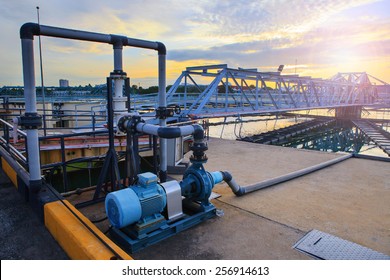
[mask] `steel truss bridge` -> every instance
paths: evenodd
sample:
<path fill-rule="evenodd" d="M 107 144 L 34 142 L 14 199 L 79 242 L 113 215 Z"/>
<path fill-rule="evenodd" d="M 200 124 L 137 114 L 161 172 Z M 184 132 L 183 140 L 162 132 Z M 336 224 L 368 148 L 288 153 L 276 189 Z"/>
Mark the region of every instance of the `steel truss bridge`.
<path fill-rule="evenodd" d="M 344 107 L 377 105 L 381 103 L 378 97 L 377 89 L 371 81 L 373 79 L 381 84 L 388 84 L 364 72 L 344 73 L 339 73 L 330 79 L 324 79 L 292 75 L 283 75 L 279 72 L 259 72 L 255 69 L 230 68 L 225 64 L 205 66 L 188 67 L 182 73 L 167 93 L 167 104 L 176 105 L 182 108 L 181 115 L 197 118 L 203 118 L 259 114 L 270 114 L 281 113 L 289 111 Z"/>

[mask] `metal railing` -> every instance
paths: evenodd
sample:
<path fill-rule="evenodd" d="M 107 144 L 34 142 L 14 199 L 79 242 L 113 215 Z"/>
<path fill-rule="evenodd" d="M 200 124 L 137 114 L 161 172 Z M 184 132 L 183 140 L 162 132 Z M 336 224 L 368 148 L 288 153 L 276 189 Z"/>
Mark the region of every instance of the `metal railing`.
<path fill-rule="evenodd" d="M 15 146 L 18 142 L 24 144 L 22 147 L 27 154 L 27 149 L 25 144 L 26 137 L 26 133 L 7 121 L 1 118 L 0 119 L 0 125 L 2 130 L 2 134 L 0 137 L 0 145 L 19 163 L 25 168 L 27 168 L 28 164 L 27 158 L 23 154 L 19 149 Z"/>

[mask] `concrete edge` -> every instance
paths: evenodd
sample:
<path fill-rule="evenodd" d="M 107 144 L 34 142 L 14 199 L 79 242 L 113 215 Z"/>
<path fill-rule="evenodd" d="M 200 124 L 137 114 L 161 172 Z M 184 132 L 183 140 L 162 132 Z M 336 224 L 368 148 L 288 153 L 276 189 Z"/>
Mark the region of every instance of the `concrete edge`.
<path fill-rule="evenodd" d="M 16 188 L 18 189 L 18 185 L 17 174 L 12 168 L 6 160 L 2 157 L 1 160 L 1 166 L 3 170 L 7 176 L 11 181 Z"/>
<path fill-rule="evenodd" d="M 66 200 L 47 203 L 44 207 L 44 219 L 45 225 L 49 231 L 68 255 L 71 259 L 104 260 L 111 260 L 121 258 L 127 260 L 133 259 L 107 237 L 87 218 L 70 203 Z M 106 243 L 105 245 L 102 240 Z"/>

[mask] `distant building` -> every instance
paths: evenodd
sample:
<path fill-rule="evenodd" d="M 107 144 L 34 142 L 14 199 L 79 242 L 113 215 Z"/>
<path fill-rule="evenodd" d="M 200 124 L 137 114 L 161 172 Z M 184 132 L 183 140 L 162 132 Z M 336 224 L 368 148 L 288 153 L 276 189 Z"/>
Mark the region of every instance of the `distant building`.
<path fill-rule="evenodd" d="M 59 86 L 62 87 L 69 87 L 69 80 L 64 79 L 60 79 L 59 82 Z"/>

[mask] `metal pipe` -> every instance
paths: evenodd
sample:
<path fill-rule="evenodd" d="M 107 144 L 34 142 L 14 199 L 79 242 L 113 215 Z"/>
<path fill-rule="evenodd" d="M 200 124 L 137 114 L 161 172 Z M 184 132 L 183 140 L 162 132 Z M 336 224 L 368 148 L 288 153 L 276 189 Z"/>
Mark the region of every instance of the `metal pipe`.
<path fill-rule="evenodd" d="M 33 23 L 25 23 L 20 29 L 20 36 L 22 44 L 23 75 L 24 77 L 24 92 L 26 107 L 26 113 L 32 112 L 36 116 L 36 104 L 35 81 L 34 62 L 33 37 L 38 35 L 95 42 L 104 43 L 108 43 L 117 46 L 130 46 L 157 50 L 159 57 L 158 61 L 159 69 L 159 106 L 166 107 L 165 93 L 166 87 L 166 50 L 165 45 L 160 42 L 155 42 L 130 38 L 122 36 L 97 33 L 56 27 L 41 25 Z M 37 128 L 27 130 L 29 158 L 30 181 L 41 180 L 40 173 L 40 164 L 39 151 L 38 132 Z M 161 173 L 166 176 L 167 162 L 166 155 L 167 151 L 165 139 L 161 139 L 160 147 L 161 149 Z M 119 50 L 114 50 L 114 68 L 121 68 L 122 53 L 119 54 Z M 161 117 L 160 122 L 160 126 L 166 126 L 166 120 Z"/>
<path fill-rule="evenodd" d="M 353 156 L 355 158 L 365 159 L 370 160 L 382 161 L 386 162 L 390 162 L 390 158 L 388 157 L 372 156 L 373 155 L 358 154 L 354 153 Z"/>
<path fill-rule="evenodd" d="M 309 167 L 293 172 L 274 178 L 253 184 L 245 186 L 241 186 L 235 181 L 230 173 L 226 171 L 221 171 L 224 180 L 229 186 L 232 190 L 237 196 L 241 196 L 248 193 L 262 189 L 284 182 L 288 181 L 307 174 L 311 173 L 329 166 L 335 164 L 353 157 L 353 154 L 349 154 Z"/>
<path fill-rule="evenodd" d="M 21 39 L 22 49 L 22 53 L 23 75 L 24 86 L 25 106 L 25 110 L 27 114 L 31 112 L 36 113 L 37 111 L 36 103 L 35 84 L 34 58 L 33 41 L 32 39 Z"/>
<path fill-rule="evenodd" d="M 96 42 L 105 43 L 111 43 L 111 36 L 107 34 L 103 34 L 99 33 L 89 32 L 78 30 L 68 29 L 56 27 L 41 25 L 38 26 L 39 29 L 38 34 L 32 34 L 35 35 L 42 35 L 52 37 L 79 40 Z"/>
<path fill-rule="evenodd" d="M 165 183 L 167 176 L 167 159 L 166 155 L 167 151 L 167 139 L 177 138 L 183 136 L 194 135 L 194 139 L 196 143 L 204 141 L 204 131 L 202 127 L 198 124 L 182 126 L 178 127 L 170 126 L 162 126 L 160 121 L 160 126 L 149 124 L 142 122 L 136 124 L 135 129 L 140 132 L 160 137 L 160 181 Z"/>
<path fill-rule="evenodd" d="M 120 115 L 126 112 L 126 102 L 127 98 L 123 96 L 123 88 L 125 81 L 126 73 L 123 72 L 123 59 L 122 57 L 123 45 L 121 40 L 117 39 L 113 46 L 114 52 L 114 71 L 110 74 L 114 81 L 114 85 L 113 110 L 114 116 L 113 120 L 115 125 L 119 119 Z"/>
<path fill-rule="evenodd" d="M 24 86 L 25 108 L 25 114 L 37 115 L 35 84 L 34 57 L 33 40 L 31 39 L 21 39 L 22 49 L 22 53 L 23 75 Z M 37 188 L 40 188 L 39 182 L 41 181 L 40 160 L 39 148 L 38 133 L 38 129 L 27 129 L 26 133 L 27 137 L 28 161 L 30 177 L 30 186 L 37 186 Z"/>
<path fill-rule="evenodd" d="M 123 56 L 122 52 L 123 48 L 115 47 L 114 45 L 114 71 L 122 71 L 123 69 Z"/>
<path fill-rule="evenodd" d="M 168 139 L 177 138 L 183 136 L 194 135 L 194 140 L 203 140 L 204 136 L 204 131 L 202 127 L 198 124 L 182 126 L 174 126 L 164 127 L 156 125 L 139 122 L 136 126 L 136 130 L 143 133 L 152 135 L 157 136 L 164 139 Z"/>
<path fill-rule="evenodd" d="M 159 84 L 159 94 L 158 98 L 159 102 L 159 109 L 166 109 L 166 54 L 164 53 L 160 54 L 159 52 L 158 59 L 158 64 L 159 68 L 158 72 Z M 160 137 L 160 177 L 160 181 L 165 182 L 167 177 L 167 141 L 164 137 Z M 162 127 L 166 127 L 166 120 L 165 116 L 161 116 L 158 124 Z"/>
<path fill-rule="evenodd" d="M 156 50 L 160 54 L 165 56 L 166 52 L 165 44 L 155 41 L 150 41 L 132 38 L 127 37 L 118 35 L 97 33 L 93 32 L 69 29 L 50 26 L 43 25 L 39 25 L 35 23 L 25 23 L 20 30 L 20 35 L 22 39 L 33 39 L 33 36 L 41 35 L 53 37 L 78 40 L 96 42 L 101 43 L 116 44 L 120 40 L 123 46 L 127 46 L 150 49 Z"/>

